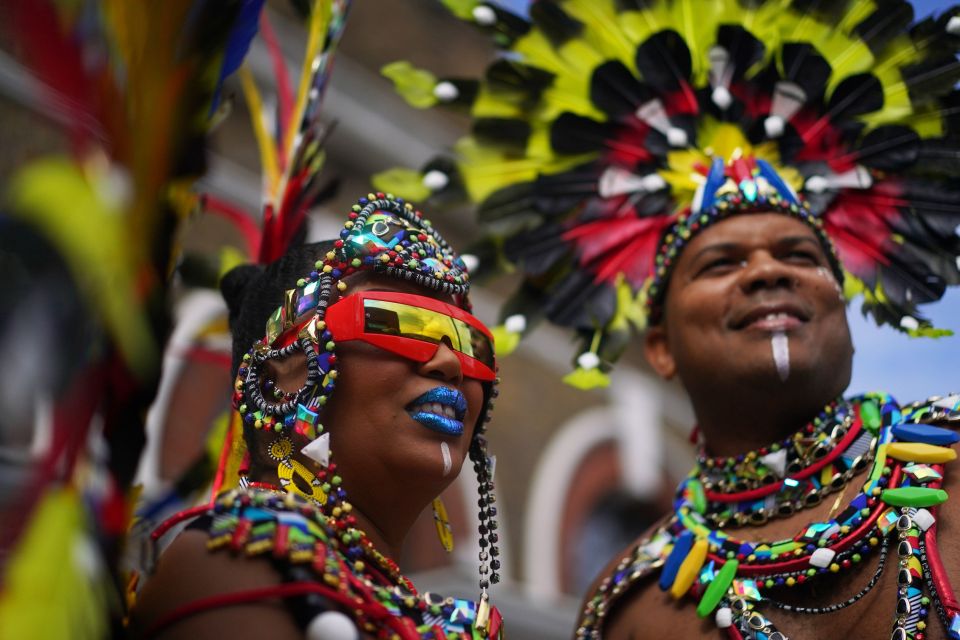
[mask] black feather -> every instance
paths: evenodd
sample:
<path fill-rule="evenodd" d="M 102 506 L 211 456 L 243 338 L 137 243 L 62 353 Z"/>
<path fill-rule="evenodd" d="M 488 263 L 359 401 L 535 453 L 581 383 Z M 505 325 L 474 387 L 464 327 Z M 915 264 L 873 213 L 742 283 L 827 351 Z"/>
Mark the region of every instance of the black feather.
<path fill-rule="evenodd" d="M 880 0 L 875 11 L 856 26 L 853 30 L 864 42 L 874 54 L 879 54 L 891 39 L 905 32 L 913 20 L 914 16 L 913 6 L 903 0 Z"/>
<path fill-rule="evenodd" d="M 836 124 L 846 120 L 852 120 L 857 116 L 874 112 L 883 108 L 884 102 L 884 96 L 882 84 L 872 73 L 862 73 L 846 77 L 835 89 L 828 102 L 827 109 L 832 121 Z"/>
<path fill-rule="evenodd" d="M 885 171 L 903 171 L 912 166 L 919 156 L 921 144 L 919 135 L 911 128 L 900 125 L 890 125 L 877 128 L 871 131 L 862 139 L 856 152 L 858 161 L 870 168 Z"/>
<path fill-rule="evenodd" d="M 832 69 L 830 65 L 810 43 L 802 42 L 784 44 L 781 51 L 781 60 L 784 71 L 783 79 L 794 83 L 801 87 L 807 97 L 807 103 L 815 103 L 820 101 L 824 94 Z"/>
<path fill-rule="evenodd" d="M 640 82 L 634 75 L 623 63 L 617 60 L 612 60 L 598 66 L 592 74 L 590 84 L 590 98 L 595 106 L 609 115 L 613 119 L 633 116 L 639 106 L 657 96 L 650 87 Z"/>
<path fill-rule="evenodd" d="M 526 146 L 531 130 L 529 122 L 516 118 L 478 118 L 473 121 L 472 132 L 474 136 L 490 144 L 511 147 L 521 151 Z"/>
<path fill-rule="evenodd" d="M 580 36 L 583 30 L 583 24 L 568 14 L 553 0 L 538 0 L 530 6 L 530 16 L 533 23 L 539 27 L 553 46 L 558 48 L 567 42 Z"/>
<path fill-rule="evenodd" d="M 682 82 L 689 81 L 692 69 L 691 54 L 682 36 L 673 30 L 665 30 L 652 35 L 637 48 L 635 63 L 643 81 L 660 90 L 667 92 L 679 90 Z"/>
<path fill-rule="evenodd" d="M 615 130 L 612 125 L 598 122 L 586 117 L 569 113 L 563 113 L 551 124 L 550 135 L 551 146 L 557 153 L 568 154 L 577 154 L 600 150 L 613 135 Z"/>

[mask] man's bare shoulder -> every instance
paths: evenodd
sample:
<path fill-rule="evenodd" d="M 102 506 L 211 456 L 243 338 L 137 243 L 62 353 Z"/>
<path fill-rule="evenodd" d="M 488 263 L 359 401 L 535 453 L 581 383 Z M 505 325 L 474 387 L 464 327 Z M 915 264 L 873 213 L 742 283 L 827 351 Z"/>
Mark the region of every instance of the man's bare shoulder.
<path fill-rule="evenodd" d="M 144 637 L 180 608 L 207 598 L 278 585 L 282 579 L 268 560 L 232 554 L 226 551 L 212 552 L 207 549 L 207 536 L 205 532 L 188 530 L 181 534 L 160 557 L 155 573 L 149 578 L 139 596 L 131 618 L 131 637 L 138 638 Z M 283 603 L 275 598 L 237 606 L 220 606 L 179 620 L 165 627 L 159 634 L 149 636 L 162 639 L 230 637 L 235 638 L 298 638 L 303 637 Z"/>

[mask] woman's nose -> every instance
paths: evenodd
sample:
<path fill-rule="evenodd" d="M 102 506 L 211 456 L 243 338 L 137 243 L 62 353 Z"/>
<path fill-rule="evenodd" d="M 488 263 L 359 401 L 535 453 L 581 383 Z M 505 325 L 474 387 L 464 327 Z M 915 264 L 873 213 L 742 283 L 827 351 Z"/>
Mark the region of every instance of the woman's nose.
<path fill-rule="evenodd" d="M 455 383 L 459 385 L 463 379 L 463 374 L 461 362 L 447 340 L 447 338 L 440 342 L 434 355 L 426 362 L 421 364 L 419 369 L 422 376 Z"/>

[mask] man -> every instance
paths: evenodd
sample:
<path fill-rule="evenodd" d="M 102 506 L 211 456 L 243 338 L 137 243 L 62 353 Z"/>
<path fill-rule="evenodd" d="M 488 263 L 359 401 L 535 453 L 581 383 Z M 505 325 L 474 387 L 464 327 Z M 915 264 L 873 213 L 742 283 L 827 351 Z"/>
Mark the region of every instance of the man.
<path fill-rule="evenodd" d="M 718 220 L 692 238 L 675 261 L 660 303 L 659 322 L 647 330 L 644 345 L 648 362 L 663 379 L 679 378 L 691 400 L 702 441 L 698 467 L 678 493 L 677 510 L 607 568 L 589 593 L 578 635 L 609 638 L 701 637 L 726 628 L 799 638 L 891 637 L 921 637 L 929 624 L 933 629 L 926 637 L 946 637 L 933 618 L 952 594 L 920 595 L 933 601 L 901 616 L 896 615 L 900 591 L 906 581 L 896 567 L 914 570 L 914 555 L 889 549 L 882 535 L 898 536 L 896 505 L 887 505 L 872 489 L 888 486 L 881 474 L 871 486 L 868 458 L 875 457 L 877 470 L 890 463 L 909 469 L 911 461 L 888 460 L 877 449 L 886 438 L 882 425 L 873 436 L 863 426 L 881 398 L 838 401 L 850 381 L 853 349 L 830 249 L 816 228 L 789 215 L 758 208 Z M 677 563 L 693 555 L 693 549 L 664 569 L 686 531 L 705 543 L 706 553 L 685 588 L 672 588 L 680 578 Z M 772 562 L 756 551 L 725 554 L 731 537 L 768 551 L 779 541 L 801 539 L 806 542 Z M 848 439 L 821 427 L 835 428 L 829 419 L 813 422 L 830 405 L 835 417 L 850 411 L 851 429 L 859 422 L 861 436 Z M 957 502 L 947 501 L 938 515 L 939 540 L 950 540 L 960 521 Z M 791 488 L 815 474 L 805 473 L 829 457 L 852 462 L 820 473 L 820 487 Z M 955 397 L 919 419 L 924 422 L 957 420 Z M 886 529 L 866 525 L 868 518 L 840 518 L 858 498 Z M 712 605 L 706 594 L 726 563 L 738 566 Z M 941 545 L 947 576 L 960 576 L 960 557 L 948 545 Z M 786 606 L 814 608 L 821 616 L 772 608 L 771 600 Z M 910 576 L 910 585 L 938 578 L 922 567 Z M 716 457 L 728 458 L 728 484 L 718 479 Z M 912 519 L 905 538 L 915 540 L 925 533 Z M 948 468 L 943 484 L 949 494 L 959 475 Z M 950 448 L 928 449 L 946 460 L 955 457 Z M 955 441 L 955 433 L 930 430 L 924 433 Z M 824 565 L 815 552 L 838 550 Z M 777 483 L 782 486 L 757 500 L 754 496 Z M 691 483 L 701 484 L 693 490 L 719 499 L 691 496 Z M 781 569 L 786 557 L 801 568 Z M 904 426 L 893 426 L 886 431 L 899 434 Z M 898 420 L 888 413 L 888 425 Z"/>

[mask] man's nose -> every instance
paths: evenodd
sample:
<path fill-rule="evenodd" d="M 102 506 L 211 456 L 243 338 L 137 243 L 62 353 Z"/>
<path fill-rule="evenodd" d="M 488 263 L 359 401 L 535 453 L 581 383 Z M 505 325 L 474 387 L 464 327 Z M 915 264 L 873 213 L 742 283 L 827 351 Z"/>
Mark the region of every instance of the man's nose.
<path fill-rule="evenodd" d="M 796 282 L 790 266 L 769 253 L 765 251 L 752 253 L 748 258 L 741 273 L 741 285 L 746 293 L 752 292 L 763 289 L 774 288 L 792 288 Z"/>

